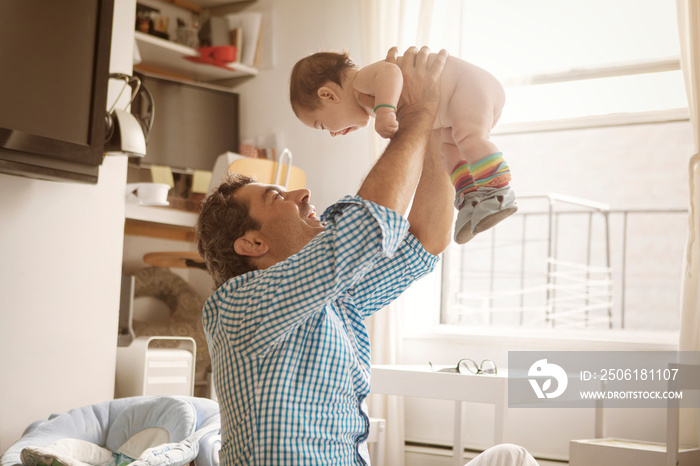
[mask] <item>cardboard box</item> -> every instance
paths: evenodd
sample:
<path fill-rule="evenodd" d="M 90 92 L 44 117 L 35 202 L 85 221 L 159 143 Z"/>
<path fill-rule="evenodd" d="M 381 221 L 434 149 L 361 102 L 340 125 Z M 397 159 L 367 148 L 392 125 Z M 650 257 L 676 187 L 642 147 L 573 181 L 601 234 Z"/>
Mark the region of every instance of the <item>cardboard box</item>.
<path fill-rule="evenodd" d="M 666 466 L 666 444 L 610 438 L 598 439 L 576 440 L 570 441 L 570 451 L 569 466 Z M 700 448 L 681 448 L 678 457 L 680 466 L 696 466 L 700 464 Z"/>

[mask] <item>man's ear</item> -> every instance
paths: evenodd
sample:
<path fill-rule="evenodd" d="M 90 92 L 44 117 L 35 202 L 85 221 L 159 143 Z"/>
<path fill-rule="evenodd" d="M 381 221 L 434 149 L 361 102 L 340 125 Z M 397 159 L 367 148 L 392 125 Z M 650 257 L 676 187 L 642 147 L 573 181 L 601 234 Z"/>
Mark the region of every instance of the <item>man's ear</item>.
<path fill-rule="evenodd" d="M 236 253 L 242 256 L 246 256 L 255 258 L 263 255 L 268 252 L 269 248 L 261 236 L 257 231 L 248 231 L 248 232 L 234 241 L 234 249 Z"/>
<path fill-rule="evenodd" d="M 318 89 L 317 94 L 322 101 L 327 101 L 331 102 L 336 103 L 340 101 L 340 96 L 335 90 L 330 87 L 326 86 L 322 86 L 322 87 Z"/>

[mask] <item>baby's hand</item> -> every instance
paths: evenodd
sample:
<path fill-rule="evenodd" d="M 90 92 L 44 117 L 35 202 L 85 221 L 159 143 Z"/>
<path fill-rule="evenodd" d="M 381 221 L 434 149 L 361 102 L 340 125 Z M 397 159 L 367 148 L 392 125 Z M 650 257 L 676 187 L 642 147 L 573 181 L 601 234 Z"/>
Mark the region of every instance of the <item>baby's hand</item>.
<path fill-rule="evenodd" d="M 383 138 L 392 138 L 398 129 L 399 125 L 397 120 L 395 111 L 388 107 L 381 107 L 376 110 L 375 125 L 375 131 Z"/>

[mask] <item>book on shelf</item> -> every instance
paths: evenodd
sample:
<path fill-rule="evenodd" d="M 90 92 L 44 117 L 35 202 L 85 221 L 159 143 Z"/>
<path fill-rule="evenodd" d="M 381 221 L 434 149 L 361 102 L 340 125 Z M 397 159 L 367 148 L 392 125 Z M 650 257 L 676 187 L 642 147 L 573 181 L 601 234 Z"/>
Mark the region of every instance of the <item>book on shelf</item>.
<path fill-rule="evenodd" d="M 242 28 L 238 27 L 230 30 L 230 37 L 231 45 L 235 46 L 237 50 L 236 58 L 233 63 L 241 63 L 241 53 L 243 42 L 243 34 Z"/>
<path fill-rule="evenodd" d="M 238 50 L 237 55 L 240 59 L 240 63 L 253 67 L 257 65 L 256 61 L 259 60 L 259 55 L 260 33 L 262 21 L 262 13 L 252 12 L 246 12 L 242 13 L 230 14 L 226 16 L 231 34 L 232 43 L 234 39 L 232 31 L 239 29 L 241 33 L 235 32 L 241 36 L 235 38 L 236 42 L 241 45 L 236 45 Z"/>

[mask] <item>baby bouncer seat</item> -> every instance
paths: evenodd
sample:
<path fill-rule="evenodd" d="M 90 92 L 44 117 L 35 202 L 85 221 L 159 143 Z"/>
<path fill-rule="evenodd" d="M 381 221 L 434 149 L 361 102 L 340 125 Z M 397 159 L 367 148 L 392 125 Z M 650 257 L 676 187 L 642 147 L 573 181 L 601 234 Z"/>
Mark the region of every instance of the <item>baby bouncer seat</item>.
<path fill-rule="evenodd" d="M 75 409 L 32 424 L 26 429 L 22 437 L 5 452 L 0 459 L 0 466 L 84 466 L 88 465 L 107 466 L 122 466 L 128 464 L 136 466 L 182 466 L 194 461 L 195 466 L 219 466 L 218 454 L 221 442 L 219 405 L 214 401 L 203 398 L 180 396 L 136 396 L 118 399 Z"/>

